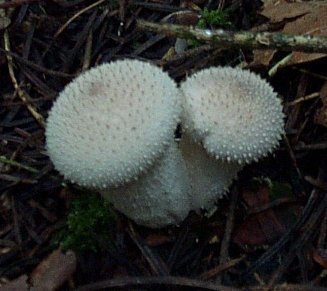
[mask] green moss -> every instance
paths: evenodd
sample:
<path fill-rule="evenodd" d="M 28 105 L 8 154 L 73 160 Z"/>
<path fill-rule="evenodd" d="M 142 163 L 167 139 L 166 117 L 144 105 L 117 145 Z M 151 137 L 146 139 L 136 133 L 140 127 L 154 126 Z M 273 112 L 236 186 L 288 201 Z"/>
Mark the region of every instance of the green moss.
<path fill-rule="evenodd" d="M 259 191 L 261 187 L 264 187 L 268 189 L 269 193 L 270 200 L 275 200 L 281 198 L 291 198 L 295 197 L 293 195 L 292 188 L 290 184 L 272 180 L 267 177 L 257 177 L 250 180 L 248 187 L 250 191 L 257 192 Z"/>
<path fill-rule="evenodd" d="M 272 182 L 269 186 L 269 192 L 270 196 L 272 199 L 273 200 L 280 198 L 293 198 L 293 195 L 291 186 L 287 183 L 281 183 L 276 181 L 272 181 Z"/>
<path fill-rule="evenodd" d="M 196 27 L 201 29 L 214 28 L 218 28 L 229 29 L 233 27 L 232 23 L 229 19 L 229 12 L 225 10 L 209 10 L 208 8 L 204 8 L 200 13 L 200 18 L 196 26 Z M 189 41 L 189 46 L 193 48 L 197 47 L 201 45 L 200 41 L 192 37 L 191 37 Z"/>
<path fill-rule="evenodd" d="M 197 25 L 198 28 L 205 29 L 210 27 L 227 29 L 232 27 L 232 23 L 229 19 L 229 15 L 228 11 L 224 10 L 210 10 L 206 8 L 204 8 L 200 13 L 201 17 Z"/>
<path fill-rule="evenodd" d="M 105 201 L 96 195 L 89 193 L 84 193 L 76 200 L 72 204 L 67 215 L 66 220 L 62 228 L 57 233 L 55 236 L 55 240 L 64 250 L 71 249 L 78 251 L 84 251 L 89 250 L 96 251 L 100 251 L 100 242 L 106 241 L 110 241 L 112 236 L 112 231 L 115 221 L 115 215 L 108 202 Z"/>

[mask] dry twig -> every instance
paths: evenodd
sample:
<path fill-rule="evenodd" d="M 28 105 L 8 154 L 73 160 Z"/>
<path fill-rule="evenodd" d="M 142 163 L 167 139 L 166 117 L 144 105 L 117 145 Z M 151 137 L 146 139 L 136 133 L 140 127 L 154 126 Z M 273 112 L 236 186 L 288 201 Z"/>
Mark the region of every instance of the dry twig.
<path fill-rule="evenodd" d="M 12 56 L 8 55 L 7 54 L 8 66 L 8 71 L 14 87 L 20 99 L 25 103 L 28 110 L 35 119 L 39 124 L 41 127 L 45 127 L 45 123 L 44 119 L 42 115 L 38 113 L 37 109 L 29 102 L 24 91 L 22 90 L 18 84 L 17 80 L 14 73 Z M 4 33 L 4 40 L 5 50 L 9 52 L 10 50 L 10 43 L 8 31 L 6 30 Z"/>
<path fill-rule="evenodd" d="M 188 39 L 193 38 L 217 46 L 234 46 L 255 49 L 279 49 L 285 51 L 295 51 L 312 52 L 327 53 L 327 37 L 319 37 L 307 35 L 292 35 L 274 32 L 267 32 L 257 33 L 248 31 L 236 32 L 228 31 L 220 29 L 216 30 L 202 29 L 195 28 L 191 26 L 185 26 L 162 23 L 159 24 L 141 20 L 137 20 L 137 28 L 140 30 L 156 32 L 165 34 L 169 36 L 184 38 Z"/>
<path fill-rule="evenodd" d="M 222 286 L 214 283 L 197 280 L 181 277 L 165 276 L 160 277 L 128 277 L 122 278 L 103 281 L 79 287 L 76 291 L 80 291 L 89 290 L 87 291 L 96 290 L 100 290 L 108 288 L 134 286 L 162 285 L 188 287 L 194 288 L 196 290 L 202 290 L 236 291 L 241 289 L 235 288 Z"/>

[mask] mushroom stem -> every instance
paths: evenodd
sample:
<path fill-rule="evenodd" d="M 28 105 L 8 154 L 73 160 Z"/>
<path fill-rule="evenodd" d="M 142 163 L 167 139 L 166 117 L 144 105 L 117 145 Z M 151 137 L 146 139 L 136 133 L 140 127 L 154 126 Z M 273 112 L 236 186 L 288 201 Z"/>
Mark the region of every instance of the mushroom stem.
<path fill-rule="evenodd" d="M 188 178 L 190 186 L 190 191 L 189 196 L 191 200 L 191 208 L 198 212 L 201 210 L 206 210 L 210 211 L 214 206 L 215 202 L 226 194 L 234 178 L 236 178 L 237 174 L 242 168 L 237 162 L 228 163 L 220 160 L 216 160 L 208 155 L 204 149 L 200 144 L 196 143 L 184 132 L 180 143 L 180 147 L 187 170 Z"/>
<path fill-rule="evenodd" d="M 183 158 L 176 142 L 172 141 L 163 157 L 157 162 L 155 166 L 146 173 L 140 176 L 138 180 L 131 183 L 120 188 L 109 189 L 100 191 L 101 195 L 111 202 L 115 208 L 137 223 L 152 228 L 160 228 L 172 224 L 176 225 L 181 223 L 185 219 L 192 207 L 191 203 L 189 182 L 186 167 Z"/>

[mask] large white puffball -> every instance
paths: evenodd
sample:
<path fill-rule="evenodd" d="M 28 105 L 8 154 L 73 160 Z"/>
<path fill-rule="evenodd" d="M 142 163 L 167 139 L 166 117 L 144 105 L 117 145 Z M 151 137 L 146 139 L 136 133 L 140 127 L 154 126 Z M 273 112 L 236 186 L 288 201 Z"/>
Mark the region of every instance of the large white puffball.
<path fill-rule="evenodd" d="M 181 111 L 180 100 L 180 94 L 174 81 L 164 72 L 160 68 L 145 62 L 129 59 L 100 65 L 83 73 L 66 86 L 57 99 L 49 113 L 46 131 L 46 145 L 48 153 L 55 167 L 65 178 L 82 186 L 102 189 L 127 183 L 151 167 L 165 152 L 175 127 Z"/>

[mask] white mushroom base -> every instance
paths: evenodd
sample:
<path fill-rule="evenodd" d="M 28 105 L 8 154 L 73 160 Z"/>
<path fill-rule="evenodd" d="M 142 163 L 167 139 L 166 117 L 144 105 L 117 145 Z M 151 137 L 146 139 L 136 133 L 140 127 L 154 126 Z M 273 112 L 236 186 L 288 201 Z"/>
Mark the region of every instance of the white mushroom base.
<path fill-rule="evenodd" d="M 191 140 L 191 138 L 184 134 L 180 144 L 180 146 L 184 161 L 186 165 L 191 193 L 188 195 L 191 199 L 191 210 L 198 212 L 202 209 L 210 211 L 214 206 L 217 200 L 222 198 L 227 193 L 228 189 L 237 175 L 237 173 L 243 168 L 236 162 L 226 162 L 210 157 L 202 146 Z"/>
<path fill-rule="evenodd" d="M 237 163 L 227 163 L 210 158 L 201 146 L 193 142 L 187 137 L 183 138 L 179 147 L 175 142 L 171 144 L 167 151 L 158 164 L 154 166 L 151 170 L 129 185 L 114 189 L 104 190 L 100 192 L 105 198 L 111 202 L 116 209 L 124 214 L 138 224 L 152 228 L 160 228 L 169 225 L 178 225 L 185 219 L 191 210 L 198 212 L 203 209 L 211 210 L 217 200 L 223 196 L 241 168 Z"/>
<path fill-rule="evenodd" d="M 159 163 L 152 168 L 149 172 L 127 186 L 108 190 L 104 190 L 99 193 L 111 202 L 115 208 L 137 223 L 138 224 L 152 228 L 158 228 L 173 224 L 178 224 L 185 219 L 188 214 L 191 207 L 191 202 L 188 193 L 190 193 L 186 169 L 179 150 L 177 144 L 173 142 Z"/>

